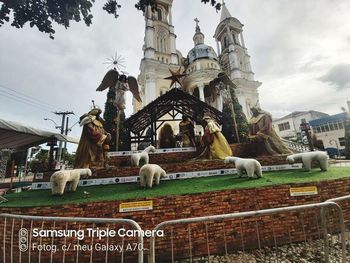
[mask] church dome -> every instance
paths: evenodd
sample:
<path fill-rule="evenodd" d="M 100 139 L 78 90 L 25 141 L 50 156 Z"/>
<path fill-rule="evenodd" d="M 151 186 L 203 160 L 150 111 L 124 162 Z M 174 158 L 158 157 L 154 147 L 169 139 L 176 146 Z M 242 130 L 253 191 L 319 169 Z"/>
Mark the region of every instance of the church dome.
<path fill-rule="evenodd" d="M 196 60 L 204 58 L 210 59 L 218 61 L 218 57 L 216 53 L 213 48 L 205 44 L 199 44 L 197 45 L 189 51 L 188 56 L 188 60 L 189 64 L 190 64 Z"/>

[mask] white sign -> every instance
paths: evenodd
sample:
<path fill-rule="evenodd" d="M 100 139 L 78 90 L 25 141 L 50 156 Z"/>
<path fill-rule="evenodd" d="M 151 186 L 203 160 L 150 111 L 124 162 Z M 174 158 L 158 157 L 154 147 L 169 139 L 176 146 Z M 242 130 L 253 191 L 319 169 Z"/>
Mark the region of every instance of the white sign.
<path fill-rule="evenodd" d="M 155 149 L 157 150 L 153 153 L 149 153 L 151 154 L 170 153 L 190 152 L 195 152 L 197 148 L 193 147 L 184 147 L 182 148 L 173 148 Z M 109 157 L 116 156 L 129 156 L 135 153 L 139 153 L 143 151 L 117 151 L 115 152 L 109 152 L 108 155 Z"/>
<path fill-rule="evenodd" d="M 206 170 L 204 171 L 182 172 L 174 173 L 168 173 L 166 177 L 161 180 L 171 180 L 184 179 L 215 176 L 231 174 L 233 175 L 238 173 L 234 167 L 229 169 Z M 80 181 L 79 186 L 105 185 L 114 184 L 131 183 L 135 183 L 139 181 L 139 175 L 124 177 L 118 177 L 117 175 L 114 177 L 105 178 L 85 179 Z M 263 166 L 262 169 L 264 171 L 270 171 L 291 170 L 300 169 L 302 166 L 302 164 L 295 164 L 291 165 L 287 164 L 288 165 Z M 36 182 L 32 184 L 31 189 L 50 189 L 50 182 Z"/>

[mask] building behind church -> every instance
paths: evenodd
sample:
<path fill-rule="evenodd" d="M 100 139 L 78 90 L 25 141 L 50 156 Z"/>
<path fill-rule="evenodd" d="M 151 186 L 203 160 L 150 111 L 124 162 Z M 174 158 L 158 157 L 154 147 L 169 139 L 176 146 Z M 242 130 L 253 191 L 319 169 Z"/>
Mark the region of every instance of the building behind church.
<path fill-rule="evenodd" d="M 300 127 L 301 123 L 305 122 L 309 122 L 316 119 L 329 116 L 328 114 L 318 111 L 311 110 L 307 111 L 295 111 L 283 117 L 273 120 L 273 127 L 278 135 L 282 138 L 289 140 L 295 141 L 299 140 L 303 137 L 302 132 Z"/>

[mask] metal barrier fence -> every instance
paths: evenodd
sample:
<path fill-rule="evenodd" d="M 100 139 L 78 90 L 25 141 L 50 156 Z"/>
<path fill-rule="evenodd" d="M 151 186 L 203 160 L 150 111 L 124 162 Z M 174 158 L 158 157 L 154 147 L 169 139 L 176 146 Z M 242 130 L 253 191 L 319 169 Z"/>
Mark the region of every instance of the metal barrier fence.
<path fill-rule="evenodd" d="M 143 232 L 138 223 L 132 220 L 126 219 L 92 218 L 52 217 L 32 216 L 8 214 L 0 214 L 0 218 L 4 218 L 2 224 L 0 222 L 0 233 L 3 232 L 2 240 L 0 262 L 26 262 L 30 263 L 53 262 L 61 262 L 65 263 L 72 262 L 112 262 L 116 262 L 117 258 L 123 263 L 127 257 L 126 253 L 134 254 L 133 262 L 143 263 L 143 236 L 138 234 L 136 243 L 130 243 L 134 238 L 122 237 L 119 245 L 105 231 L 112 225 L 117 224 L 122 226 L 124 236 L 130 226 L 132 230 Z M 47 229 L 57 231 L 49 237 L 45 235 Z M 80 238 L 86 235 L 88 235 L 88 238 Z"/>
<path fill-rule="evenodd" d="M 228 214 L 210 216 L 176 220 L 165 221 L 157 225 L 154 230 L 163 230 L 170 226 L 188 224 L 186 236 L 182 233 L 175 237 L 173 227 L 170 232 L 171 254 L 171 262 L 175 262 L 175 254 L 184 254 L 183 247 L 188 245 L 188 256 L 189 262 L 193 262 L 194 258 L 194 241 L 204 238 L 206 245 L 198 243 L 198 247 L 206 249 L 208 262 L 210 262 L 210 255 L 212 254 L 210 248 L 211 243 L 209 241 L 220 227 L 214 225 L 212 234 L 209 238 L 209 229 L 208 222 L 213 222 L 222 221 L 220 237 L 217 238 L 218 242 L 224 241 L 224 255 L 228 257 L 228 241 L 227 228 L 225 222 L 228 220 L 240 219 L 240 231 L 241 249 L 245 251 L 245 244 L 250 239 L 244 237 L 243 225 L 247 223 L 252 223 L 250 218 L 265 217 L 263 220 L 255 220 L 255 231 L 257 248 L 262 248 L 264 242 L 262 234 L 266 229 L 259 230 L 259 222 L 266 220 L 267 216 L 284 213 L 293 213 L 303 211 L 302 215 L 311 210 L 317 210 L 320 217 L 315 219 L 317 232 L 312 238 L 314 239 L 323 237 L 324 249 L 324 260 L 326 263 L 330 262 L 329 255 L 328 233 L 327 226 L 327 219 L 326 210 L 333 208 L 337 213 L 336 219 L 338 219 L 338 229 L 334 229 L 335 233 L 340 233 L 341 241 L 341 262 L 346 263 L 346 242 L 343 212 L 340 206 L 336 203 L 332 201 L 328 201 L 321 203 L 277 208 Z M 156 241 L 157 237 L 151 237 L 150 242 L 150 263 L 161 262 L 168 259 L 156 260 Z M 277 230 L 270 226 L 273 237 L 273 245 L 277 248 L 277 231 L 281 232 L 281 228 L 286 221 L 286 228 L 290 226 L 285 216 L 285 222 L 280 223 Z M 199 234 L 194 238 L 193 229 L 201 223 L 205 223 L 205 227 L 204 234 Z M 304 242 L 308 242 L 307 237 L 307 229 L 304 224 L 306 222 L 301 222 L 302 235 L 304 236 Z M 188 239 L 186 242 L 182 242 L 180 247 L 175 245 L 175 240 L 179 241 L 184 238 Z M 289 243 L 292 243 L 291 230 L 289 229 L 285 231 L 289 237 Z M 158 251 L 164 250 L 164 239 Z M 309 224 L 308 228 L 313 228 Z M 268 227 L 265 223 L 264 228 Z M 321 235 L 320 228 L 323 230 Z M 195 227 L 191 226 L 195 223 Z M 178 251 L 175 251 L 176 247 Z"/>
<path fill-rule="evenodd" d="M 346 245 L 349 241 L 350 233 L 350 195 L 332 199 L 319 203 L 235 213 L 183 219 L 166 221 L 155 226 L 154 231 L 171 229 L 167 231 L 165 237 L 151 236 L 149 262 L 174 262 L 186 253 L 190 263 L 196 256 L 196 246 L 203 257 L 203 250 L 209 263 L 212 254 L 220 254 L 227 258 L 231 250 L 229 246 L 233 247 L 232 251 L 258 249 L 268 246 L 277 248 L 280 244 L 288 244 L 296 242 L 302 242 L 306 245 L 313 240 L 323 240 L 320 244 L 323 253 L 322 262 L 330 262 L 331 250 L 329 234 L 335 234 L 339 235 L 341 251 L 340 261 L 346 263 Z M 68 237 L 63 238 L 42 236 L 34 236 L 35 230 L 86 230 L 92 225 L 91 229 L 104 230 L 115 224 L 122 225 L 122 229 L 131 229 L 142 232 L 141 227 L 135 221 L 127 219 L 47 217 L 6 214 L 0 214 L 3 220 L 0 224 L 0 248 L 0 262 L 26 262 L 30 263 L 53 262 L 73 263 L 84 262 L 134 262 L 143 263 L 144 242 L 142 234 L 137 236 L 137 245 L 136 250 L 129 252 L 125 251 L 126 244 L 130 244 L 133 238 L 121 237 L 119 251 L 104 250 L 97 252 L 91 248 L 98 243 L 108 245 L 116 244 L 116 240 L 105 236 L 101 238 L 95 235 L 83 239 Z M 52 250 L 38 249 L 32 249 L 35 242 L 37 248 L 48 246 Z M 223 244 L 221 254 L 214 246 Z M 187 228 L 173 228 L 179 225 L 187 225 Z M 67 249 L 69 244 L 80 249 Z M 58 252 L 53 250 L 53 246 L 59 246 Z M 82 252 L 81 247 L 91 247 Z M 296 224 L 296 220 L 300 220 L 300 225 Z M 176 242 L 181 242 L 177 246 Z M 267 237 L 270 233 L 271 237 Z M 263 262 L 271 262 L 267 260 Z"/>
<path fill-rule="evenodd" d="M 329 199 L 325 202 L 333 202 L 338 204 L 341 208 L 343 212 L 344 221 L 346 238 L 349 245 L 350 241 L 350 195 L 346 195 L 348 196 L 345 196 Z M 328 249 L 325 249 L 325 253 L 329 253 Z M 350 245 L 349 248 L 348 255 L 350 255 Z M 326 243 L 327 246 L 330 244 Z M 331 230 L 333 233 L 334 231 L 333 229 L 333 231 Z"/>

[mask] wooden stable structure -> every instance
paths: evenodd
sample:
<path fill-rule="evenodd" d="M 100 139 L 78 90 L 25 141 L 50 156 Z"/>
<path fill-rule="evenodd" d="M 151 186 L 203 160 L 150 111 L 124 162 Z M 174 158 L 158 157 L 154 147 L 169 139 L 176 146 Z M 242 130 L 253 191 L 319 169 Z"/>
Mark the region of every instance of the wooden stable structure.
<path fill-rule="evenodd" d="M 224 119 L 224 114 L 220 111 L 197 98 L 177 88 L 174 88 L 169 91 L 155 100 L 133 115 L 125 120 L 124 125 L 130 135 L 130 145 L 133 143 L 150 142 L 154 145 L 157 140 L 157 131 L 166 121 L 181 121 L 181 115 L 186 115 L 197 124 L 203 124 L 203 115 L 208 114 L 220 124 L 222 124 Z M 170 118 L 162 118 L 165 116 Z"/>

